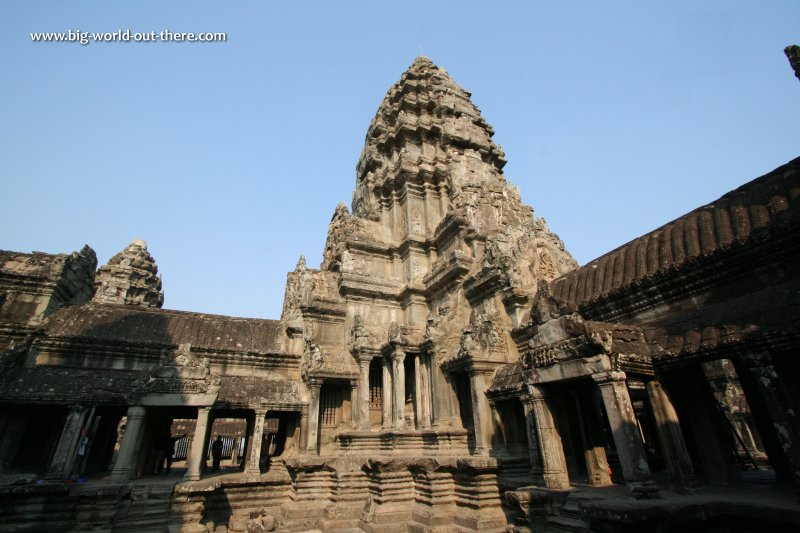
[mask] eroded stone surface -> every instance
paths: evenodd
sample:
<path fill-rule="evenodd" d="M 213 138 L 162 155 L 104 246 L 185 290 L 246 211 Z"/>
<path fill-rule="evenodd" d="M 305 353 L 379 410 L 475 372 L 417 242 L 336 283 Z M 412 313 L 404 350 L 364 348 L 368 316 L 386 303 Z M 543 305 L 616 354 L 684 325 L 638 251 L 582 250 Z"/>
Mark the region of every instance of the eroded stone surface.
<path fill-rule="evenodd" d="M 134 240 L 123 250 L 111 258 L 108 263 L 99 269 L 95 281 L 95 292 L 93 300 L 100 303 L 135 305 L 160 308 L 163 304 L 164 298 L 161 286 L 161 278 L 157 275 L 158 270 L 155 261 L 148 251 L 146 243 L 141 240 Z"/>
<path fill-rule="evenodd" d="M 769 468 L 787 484 L 800 483 L 800 431 L 796 373 L 800 237 L 800 158 L 581 267 L 503 175 L 505 156 L 469 94 L 427 58 L 419 57 L 388 92 L 369 127 L 357 168 L 352 208 L 340 203 L 333 211 L 320 267 L 312 269 L 302 256 L 288 277 L 281 320 L 246 319 L 160 309 L 164 301 L 156 264 L 143 241 L 134 241 L 95 274 L 96 259 L 90 247 L 69 255 L 0 253 L 0 508 L 0 529 L 11 525 L 40 530 L 131 528 L 187 532 L 426 531 L 633 530 L 653 526 L 697 528 L 706 514 L 724 522 L 731 517 L 779 529 L 800 525 L 798 513 L 748 495 L 740 480 L 742 468 Z M 172 477 L 160 472 L 170 448 L 176 453 Z M 711 498 L 697 487 L 732 485 Z"/>

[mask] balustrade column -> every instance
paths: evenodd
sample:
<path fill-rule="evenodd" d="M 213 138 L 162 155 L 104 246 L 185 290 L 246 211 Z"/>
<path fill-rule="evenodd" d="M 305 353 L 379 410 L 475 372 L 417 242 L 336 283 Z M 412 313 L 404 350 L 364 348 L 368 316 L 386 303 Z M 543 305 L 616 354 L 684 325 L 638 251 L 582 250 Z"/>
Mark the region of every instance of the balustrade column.
<path fill-rule="evenodd" d="M 307 425 L 308 430 L 307 439 L 307 451 L 311 453 L 318 454 L 318 441 L 320 389 L 321 391 L 322 381 L 317 379 L 311 378 L 307 384 L 309 391 L 309 411 Z"/>
<path fill-rule="evenodd" d="M 370 366 L 372 358 L 364 358 L 359 360 L 360 375 L 359 376 L 358 386 L 357 403 L 353 405 L 353 409 L 356 414 L 355 419 L 360 430 L 369 428 L 370 377 Z"/>
<path fill-rule="evenodd" d="M 383 401 L 382 408 L 382 428 L 387 429 L 393 427 L 393 383 L 391 365 L 391 360 L 385 357 L 382 361 L 383 376 L 382 387 L 382 397 Z"/>
<path fill-rule="evenodd" d="M 405 411 L 405 369 L 404 362 L 406 353 L 396 348 L 393 355 L 393 377 L 394 393 L 393 397 L 394 427 L 399 430 L 405 429 L 405 421 L 404 417 Z"/>
<path fill-rule="evenodd" d="M 430 358 L 421 354 L 419 356 L 420 360 L 421 376 L 421 400 L 422 404 L 421 413 L 421 428 L 431 428 L 431 383 L 430 362 Z"/>
<path fill-rule="evenodd" d="M 360 420 L 359 412 L 360 408 L 359 379 L 355 379 L 350 381 L 351 392 L 350 397 L 350 427 L 354 429 L 357 428 Z"/>

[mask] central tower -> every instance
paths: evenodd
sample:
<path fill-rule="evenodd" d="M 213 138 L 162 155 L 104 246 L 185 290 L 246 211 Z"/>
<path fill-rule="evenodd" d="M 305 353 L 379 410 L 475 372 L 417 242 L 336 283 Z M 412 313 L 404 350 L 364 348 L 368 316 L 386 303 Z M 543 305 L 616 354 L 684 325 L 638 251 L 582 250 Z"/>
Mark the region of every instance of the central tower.
<path fill-rule="evenodd" d="M 488 454 L 494 430 L 484 387 L 497 367 L 520 359 L 509 332 L 524 322 L 539 281 L 553 279 L 577 266 L 556 235 L 521 202 L 517 188 L 507 182 L 502 170 L 506 162 L 502 149 L 492 141 L 493 130 L 470 99 L 470 95 L 427 58 L 420 56 L 389 90 L 370 125 L 358 164 L 351 211 L 340 203 L 332 217 L 320 270 L 308 269 L 303 258 L 289 275 L 282 319 L 294 350 L 305 354 L 303 373 L 310 397 L 308 452 L 324 454 L 354 440 L 350 432 L 403 432 L 429 429 L 468 435 L 470 444 L 457 453 Z"/>

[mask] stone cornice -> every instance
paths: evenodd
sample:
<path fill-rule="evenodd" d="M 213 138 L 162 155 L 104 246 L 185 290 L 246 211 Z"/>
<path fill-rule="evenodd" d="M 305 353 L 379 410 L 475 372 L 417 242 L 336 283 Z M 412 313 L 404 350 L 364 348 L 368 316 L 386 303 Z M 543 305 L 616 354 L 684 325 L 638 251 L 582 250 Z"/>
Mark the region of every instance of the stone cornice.
<path fill-rule="evenodd" d="M 495 266 L 485 267 L 465 280 L 463 285 L 465 294 L 471 305 L 475 306 L 481 301 L 506 288 L 507 284 L 507 280 L 500 268 Z"/>
<path fill-rule="evenodd" d="M 441 259 L 434 264 L 432 271 L 423 278 L 423 282 L 430 291 L 437 292 L 445 285 L 449 283 L 457 280 L 469 272 L 473 265 L 473 260 L 464 253 L 457 251 L 448 257 Z"/>
<path fill-rule="evenodd" d="M 86 339 L 45 337 L 38 339 L 34 346 L 40 356 L 85 368 L 113 368 L 114 360 L 125 361 L 137 361 L 142 370 L 156 366 L 163 354 L 176 350 L 178 345 L 116 342 L 103 341 L 95 342 Z M 299 367 L 300 356 L 284 352 L 239 352 L 228 350 L 217 350 L 211 351 L 193 349 L 192 353 L 198 357 L 207 357 L 212 364 L 244 366 L 245 367 L 273 369 L 295 369 Z"/>
<path fill-rule="evenodd" d="M 300 306 L 300 308 L 304 318 L 344 317 L 346 314 L 346 306 L 344 302 L 336 302 L 318 299 L 316 298 Z"/>
<path fill-rule="evenodd" d="M 363 274 L 355 273 L 342 273 L 339 288 L 340 292 L 342 296 L 353 295 L 360 295 L 374 297 L 380 297 L 391 300 L 398 300 L 405 289 L 405 285 L 401 282 L 393 280 L 387 280 Z"/>

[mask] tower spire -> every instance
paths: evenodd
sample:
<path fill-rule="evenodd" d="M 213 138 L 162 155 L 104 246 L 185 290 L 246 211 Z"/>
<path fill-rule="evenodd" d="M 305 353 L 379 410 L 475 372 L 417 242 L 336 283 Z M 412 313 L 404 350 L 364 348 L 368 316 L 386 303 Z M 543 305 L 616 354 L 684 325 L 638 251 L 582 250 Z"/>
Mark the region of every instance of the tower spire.
<path fill-rule="evenodd" d="M 95 292 L 93 300 L 102 303 L 137 305 L 147 307 L 155 307 L 160 308 L 163 304 L 164 298 L 161 281 L 154 258 L 148 251 L 146 242 L 142 240 L 134 240 L 124 249 L 112 257 L 109 262 L 98 270 L 95 280 Z"/>

